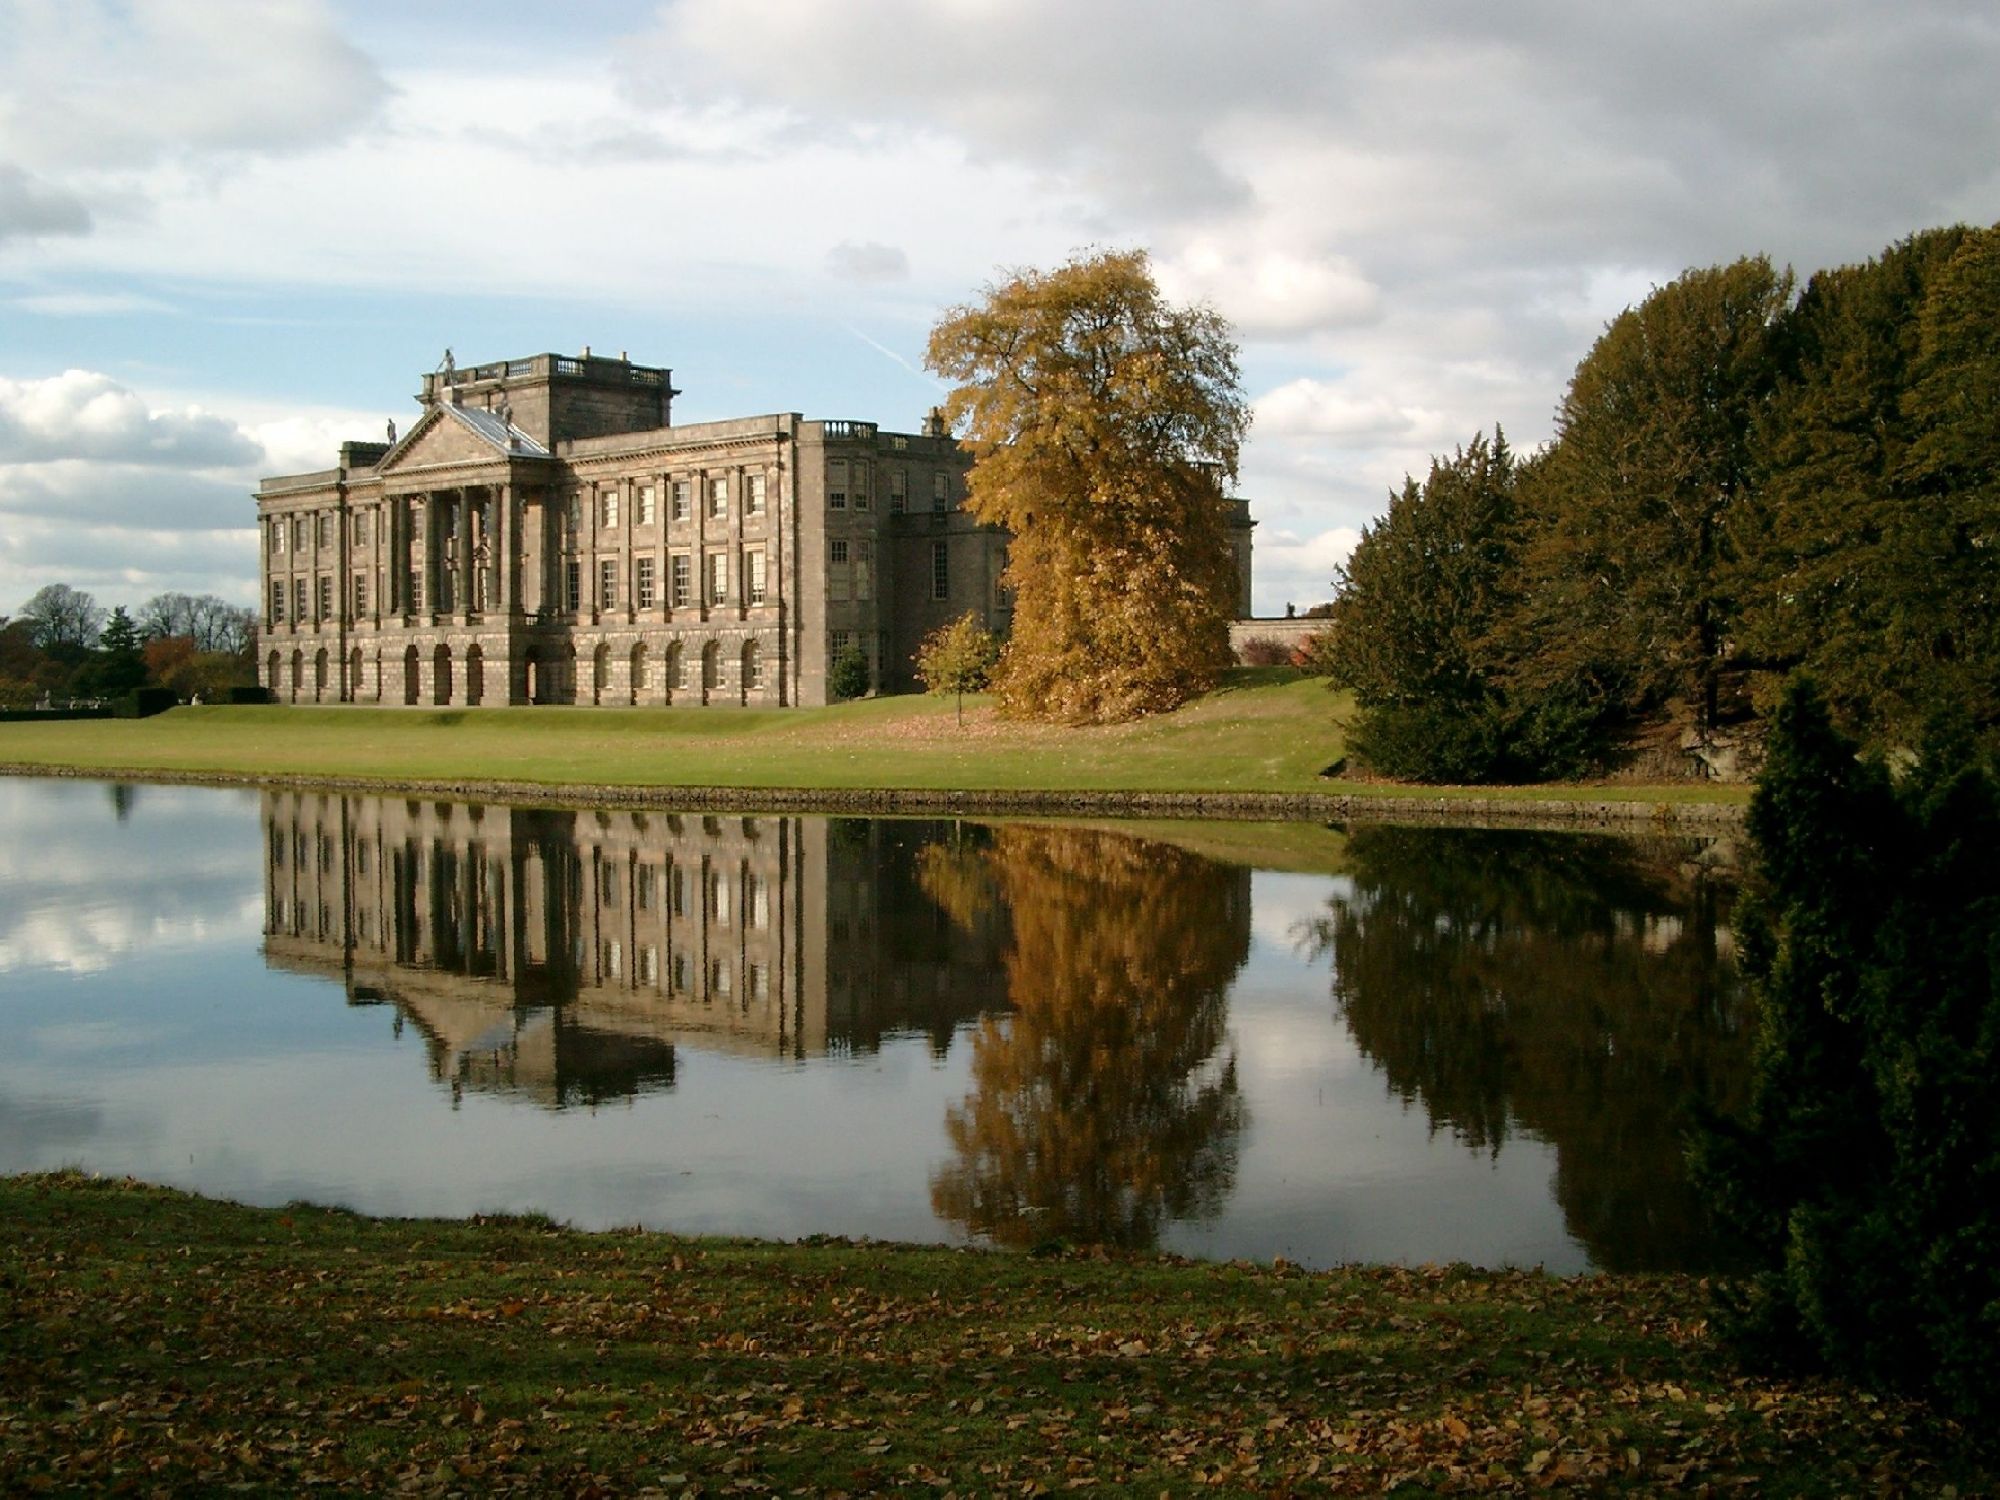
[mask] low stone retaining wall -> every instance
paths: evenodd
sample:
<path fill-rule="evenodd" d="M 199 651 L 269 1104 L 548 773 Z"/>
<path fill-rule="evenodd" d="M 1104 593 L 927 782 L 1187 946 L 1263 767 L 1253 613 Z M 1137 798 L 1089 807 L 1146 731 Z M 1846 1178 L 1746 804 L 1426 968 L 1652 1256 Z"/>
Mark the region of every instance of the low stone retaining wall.
<path fill-rule="evenodd" d="M 1242 618 L 1229 624 L 1229 643 L 1232 651 L 1240 656 L 1245 643 L 1254 640 L 1273 640 L 1289 648 L 1295 648 L 1328 624 L 1325 620 L 1300 617 Z"/>
<path fill-rule="evenodd" d="M 557 785 L 485 779 L 382 780 L 327 776 L 285 776 L 153 769 L 69 768 L 4 764 L 0 774 L 171 784 L 318 789 L 330 792 L 566 807 L 889 815 L 1155 817 L 1432 824 L 1457 826 L 1701 830 L 1732 831 L 1742 824 L 1746 808 L 1740 803 L 1664 802 L 1639 799 L 1448 796 L 1420 792 L 1324 793 L 1086 791 L 968 791 L 896 788 L 840 789 Z"/>

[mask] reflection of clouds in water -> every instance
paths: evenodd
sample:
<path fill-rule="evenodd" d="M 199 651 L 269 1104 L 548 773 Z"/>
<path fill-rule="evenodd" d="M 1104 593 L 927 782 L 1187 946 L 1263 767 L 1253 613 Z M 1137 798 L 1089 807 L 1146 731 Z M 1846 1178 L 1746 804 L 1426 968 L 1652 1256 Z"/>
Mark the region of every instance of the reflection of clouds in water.
<path fill-rule="evenodd" d="M 1311 943 L 1311 924 L 1324 915 L 1330 900 L 1352 900 L 1355 887 L 1350 876 L 1258 871 L 1253 875 L 1252 932 L 1259 943 L 1281 951 L 1302 953 Z"/>
<path fill-rule="evenodd" d="M 38 967 L 79 974 L 99 973 L 139 950 L 164 951 L 255 939 L 262 927 L 261 897 L 245 903 L 237 886 L 216 890 L 148 887 L 135 882 L 125 905 L 101 898 L 82 906 L 45 893 L 10 924 L 0 917 L 0 974 Z"/>
<path fill-rule="evenodd" d="M 139 1027 L 119 1022 L 100 1020 L 60 1023 L 35 1029 L 31 1034 L 33 1043 L 41 1052 L 69 1056 L 86 1056 L 151 1046 L 169 1034 L 159 1027 Z"/>
<path fill-rule="evenodd" d="M 27 1098 L 9 1098 L 0 1094 L 0 1171 L 19 1171 L 50 1163 L 52 1153 L 67 1151 L 100 1135 L 103 1114 L 95 1103 Z"/>
<path fill-rule="evenodd" d="M 10 834 L 0 845 L 0 973 L 40 968 L 80 975 L 102 972 L 130 954 L 254 938 L 262 927 L 261 872 L 255 840 L 229 836 L 240 813 L 253 811 L 254 801 L 198 788 L 141 788 L 128 799 L 123 821 L 103 786 L 22 779 L 0 783 L 0 819 Z M 171 850 L 171 867 L 164 874 L 156 860 L 160 850 Z"/>

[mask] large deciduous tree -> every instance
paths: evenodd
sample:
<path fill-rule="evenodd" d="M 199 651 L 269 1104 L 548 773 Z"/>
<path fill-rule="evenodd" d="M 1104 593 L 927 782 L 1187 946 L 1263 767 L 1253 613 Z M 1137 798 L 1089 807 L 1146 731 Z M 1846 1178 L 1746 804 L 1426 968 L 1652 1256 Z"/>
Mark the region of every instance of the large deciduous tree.
<path fill-rule="evenodd" d="M 73 652 L 86 651 L 95 644 L 106 620 L 106 613 L 89 593 L 64 584 L 50 584 L 42 588 L 22 606 L 21 615 L 34 621 L 34 644 L 43 651 L 67 649 Z"/>
<path fill-rule="evenodd" d="M 1231 659 L 1226 632 L 1237 594 L 1223 483 L 1233 478 L 1249 419 L 1229 327 L 1211 308 L 1175 308 L 1161 296 L 1142 251 L 1082 255 L 1052 271 L 1020 270 L 976 303 L 947 310 L 930 335 L 927 366 L 958 384 L 945 405 L 948 418 L 975 455 L 968 507 L 979 520 L 1013 533 L 1005 581 L 1017 600 L 1012 634 L 994 682 L 1003 712 L 1074 722 L 1111 721 L 1171 708 L 1213 685 Z"/>
<path fill-rule="evenodd" d="M 192 595 L 180 592 L 165 592 L 148 599 L 135 619 L 143 636 L 152 639 L 181 636 L 189 638 L 199 652 L 235 652 L 243 649 L 255 620 L 255 612 L 236 606 L 212 594 Z"/>

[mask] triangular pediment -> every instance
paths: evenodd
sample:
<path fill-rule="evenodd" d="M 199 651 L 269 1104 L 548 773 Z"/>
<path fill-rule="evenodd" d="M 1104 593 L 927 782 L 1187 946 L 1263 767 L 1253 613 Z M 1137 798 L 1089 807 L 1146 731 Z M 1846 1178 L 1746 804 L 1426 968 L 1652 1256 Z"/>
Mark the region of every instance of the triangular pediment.
<path fill-rule="evenodd" d="M 442 407 L 431 407 L 377 465 L 378 472 L 483 462 L 502 457 L 503 451 L 499 444 L 487 438 L 469 424 L 452 420 Z"/>
<path fill-rule="evenodd" d="M 377 464 L 378 472 L 482 463 L 512 457 L 548 457 L 548 449 L 515 426 L 505 425 L 498 414 L 482 409 L 440 404 L 431 406 Z"/>

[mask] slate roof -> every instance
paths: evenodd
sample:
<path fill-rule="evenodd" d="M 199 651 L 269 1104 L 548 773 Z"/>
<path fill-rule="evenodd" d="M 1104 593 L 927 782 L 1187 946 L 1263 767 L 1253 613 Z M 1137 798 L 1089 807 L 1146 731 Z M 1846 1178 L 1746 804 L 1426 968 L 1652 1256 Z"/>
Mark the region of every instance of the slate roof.
<path fill-rule="evenodd" d="M 440 409 L 469 428 L 477 435 L 500 451 L 539 457 L 552 457 L 550 450 L 516 426 L 504 425 L 496 414 L 485 409 L 464 407 L 447 402 L 439 405 Z"/>

